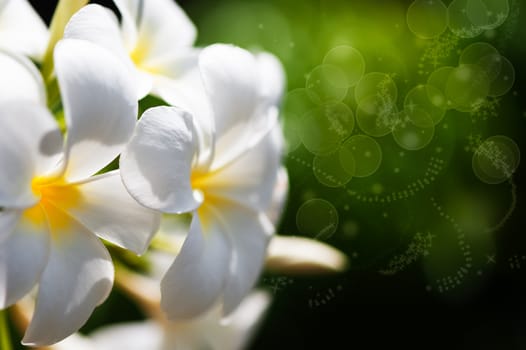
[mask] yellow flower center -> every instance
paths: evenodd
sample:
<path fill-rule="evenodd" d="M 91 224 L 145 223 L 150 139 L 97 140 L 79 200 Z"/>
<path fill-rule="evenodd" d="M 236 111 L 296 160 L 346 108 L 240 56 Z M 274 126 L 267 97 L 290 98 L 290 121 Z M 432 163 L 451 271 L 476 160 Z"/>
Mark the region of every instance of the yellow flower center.
<path fill-rule="evenodd" d="M 150 44 L 145 40 L 138 40 L 136 45 L 133 50 L 129 53 L 131 60 L 135 63 L 136 67 L 143 71 L 154 74 L 158 73 L 158 69 L 152 66 L 147 63 L 147 59 L 150 49 Z"/>
<path fill-rule="evenodd" d="M 77 186 L 66 183 L 62 177 L 57 178 L 41 177 L 35 177 L 32 181 L 31 186 L 32 190 L 36 197 L 40 198 L 39 202 L 34 206 L 25 210 L 23 215 L 26 220 L 36 225 L 42 225 L 47 221 L 51 229 L 57 229 L 62 230 L 68 228 L 71 221 L 70 217 L 66 214 L 67 209 L 74 208 L 80 204 L 82 196 Z"/>

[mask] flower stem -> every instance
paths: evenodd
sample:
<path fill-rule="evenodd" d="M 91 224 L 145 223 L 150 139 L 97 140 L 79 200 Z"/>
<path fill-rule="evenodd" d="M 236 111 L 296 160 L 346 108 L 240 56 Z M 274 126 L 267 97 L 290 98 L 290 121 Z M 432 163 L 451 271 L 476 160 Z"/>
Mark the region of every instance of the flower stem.
<path fill-rule="evenodd" d="M 0 310 L 0 349 L 5 350 L 11 350 L 13 349 L 11 341 L 10 333 L 8 325 L 7 310 Z"/>

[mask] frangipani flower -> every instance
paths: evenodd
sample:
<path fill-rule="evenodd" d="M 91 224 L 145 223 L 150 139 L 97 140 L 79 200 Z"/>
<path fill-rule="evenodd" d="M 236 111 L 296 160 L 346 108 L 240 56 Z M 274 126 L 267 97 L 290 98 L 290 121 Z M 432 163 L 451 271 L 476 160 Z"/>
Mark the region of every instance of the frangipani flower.
<path fill-rule="evenodd" d="M 23 89 L 12 90 L 1 81 L 0 94 L 6 96 L 0 106 L 0 207 L 4 209 L 0 213 L 0 309 L 12 305 L 38 285 L 37 302 L 33 318 L 22 341 L 29 345 L 46 345 L 59 341 L 80 328 L 86 321 L 95 307 L 106 299 L 113 284 L 113 267 L 109 254 L 96 235 L 117 245 L 140 253 L 144 251 L 159 223 L 159 215 L 135 202 L 123 186 L 118 171 L 97 175 L 98 171 L 118 156 L 131 136 L 136 122 L 137 104 L 136 95 L 127 71 L 115 57 L 101 48 L 87 42 L 69 39 L 58 43 L 55 49 L 54 59 L 68 129 L 65 142 L 53 117 L 43 104 L 20 95 Z M 25 79 L 29 91 L 44 91 L 40 80 Z M 8 75 L 9 66 L 0 65 L 0 76 Z"/>
<path fill-rule="evenodd" d="M 153 320 L 116 325 L 103 328 L 90 335 L 90 340 L 96 345 L 92 349 L 103 350 L 111 350 L 119 348 L 130 350 L 187 350 L 200 349 L 223 350 L 240 350 L 246 347 L 260 324 L 271 301 L 269 293 L 262 291 L 254 291 L 246 297 L 227 319 L 222 318 L 222 313 L 219 307 L 215 307 L 196 319 L 179 321 L 167 321 L 161 322 Z"/>
<path fill-rule="evenodd" d="M 243 349 L 247 346 L 263 319 L 271 301 L 270 293 L 262 290 L 254 291 L 245 298 L 229 317 L 224 318 L 219 305 L 215 305 L 199 317 L 189 320 L 183 320 L 171 321 L 166 319 L 160 309 L 159 279 L 171 262 L 171 255 L 159 252 L 152 252 L 146 255 L 153 267 L 152 274 L 145 276 L 126 269 L 116 269 L 116 282 L 144 311 L 146 316 L 151 317 L 144 321 L 120 323 L 104 326 L 87 335 L 83 335 L 76 333 L 46 349 L 53 350 L 112 350 L 117 349 L 136 350 L 182 350 L 205 349 L 230 350 Z M 31 298 L 24 298 L 13 310 L 13 316 L 21 328 L 27 325 L 33 302 Z"/>
<path fill-rule="evenodd" d="M 115 15 L 108 9 L 96 4 L 91 4 L 84 7 L 73 16 L 67 26 L 64 34 L 65 38 L 73 38 L 86 40 L 109 49 L 131 69 L 136 79 L 137 94 L 140 99 L 150 93 L 160 96 L 160 92 L 169 80 L 172 91 L 174 89 L 185 94 L 191 94 L 188 80 L 198 80 L 197 65 L 197 58 L 198 50 L 192 48 L 196 35 L 196 29 L 186 15 L 173 0 L 113 0 L 122 16 L 122 24 L 120 25 Z"/>
<path fill-rule="evenodd" d="M 194 212 L 188 235 L 179 254 L 167 272 L 161 284 L 163 308 L 171 319 L 194 317 L 206 311 L 221 298 L 225 315 L 232 312 L 252 287 L 259 276 L 264 263 L 268 242 L 274 229 L 265 212 L 269 209 L 281 161 L 282 136 L 276 120 L 277 112 L 276 103 L 283 89 L 283 73 L 279 64 L 268 64 L 271 55 L 255 56 L 242 49 L 226 45 L 214 45 L 202 51 L 199 62 L 206 97 L 196 103 L 194 117 L 181 109 L 173 107 L 156 107 L 145 112 L 138 123 L 135 134 L 120 160 L 121 175 L 128 190 L 143 205 L 168 213 Z M 211 143 L 209 149 L 199 138 L 205 135 L 200 125 L 212 125 Z M 204 106 L 209 106 L 210 114 L 197 114 Z"/>

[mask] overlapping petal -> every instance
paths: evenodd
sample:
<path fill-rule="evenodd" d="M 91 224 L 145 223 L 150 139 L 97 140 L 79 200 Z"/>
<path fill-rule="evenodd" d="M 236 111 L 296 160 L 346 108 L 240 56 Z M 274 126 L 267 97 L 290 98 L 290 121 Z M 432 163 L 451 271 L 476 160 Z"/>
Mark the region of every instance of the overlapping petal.
<path fill-rule="evenodd" d="M 233 203 L 225 202 L 221 204 L 221 213 L 214 219 L 220 222 L 232 241 L 233 250 L 229 277 L 224 291 L 223 302 L 223 311 L 226 316 L 231 313 L 254 286 L 261 273 L 266 255 L 267 246 L 274 229 L 272 225 L 264 214 Z"/>
<path fill-rule="evenodd" d="M 165 212 L 176 213 L 187 212 L 196 209 L 200 203 L 191 187 L 191 169 L 196 150 L 195 133 L 191 117 L 187 112 L 175 107 L 156 107 L 148 110 L 143 114 L 137 125 L 136 130 L 128 146 L 121 156 L 120 163 L 122 179 L 127 189 L 136 200 L 145 206 Z"/>
<path fill-rule="evenodd" d="M 29 56 L 39 61 L 43 55 L 48 43 L 49 34 L 45 24 L 31 6 L 27 0 L 0 0 L 0 48 L 5 48 L 9 50 Z"/>
<path fill-rule="evenodd" d="M 187 73 L 177 79 L 165 79 L 157 78 L 154 88 L 154 92 L 165 101 L 169 104 L 183 109 L 192 115 L 197 135 L 199 152 L 195 167 L 196 170 L 204 172 L 208 170 L 214 154 L 215 132 L 214 118 L 212 109 L 202 82 L 200 71 L 196 68 L 188 71 Z"/>
<path fill-rule="evenodd" d="M 259 326 L 262 322 L 271 301 L 269 293 L 260 290 L 253 292 L 243 299 L 241 303 L 227 318 L 222 320 L 219 327 L 218 322 L 215 318 L 215 327 L 207 327 L 208 331 L 203 335 L 208 339 L 210 344 L 214 344 L 214 349 L 227 349 L 238 350 L 245 349 L 251 339 Z"/>
<path fill-rule="evenodd" d="M 47 262 L 49 250 L 49 234 L 48 229 L 43 211 L 38 206 L 31 209 L 31 213 L 25 214 L 18 222 L 12 233 L 4 241 L 0 242 L 0 309 L 3 309 L 13 304 L 29 292 L 36 284 Z"/>
<path fill-rule="evenodd" d="M 281 162 L 282 141 L 283 137 L 277 123 L 274 130 L 268 134 L 253 148 L 249 149 L 233 161 L 227 164 L 222 168 L 201 177 L 197 177 L 193 184 L 197 188 L 206 188 L 206 194 L 230 200 L 254 209 L 255 210 L 266 210 L 270 205 L 277 177 Z"/>
<path fill-rule="evenodd" d="M 48 345 L 63 339 L 77 330 L 86 322 L 96 306 L 106 299 L 111 289 L 113 281 L 113 266 L 109 254 L 99 239 L 82 226 L 51 205 L 46 205 L 47 216 L 53 218 L 50 223 L 50 227 L 52 234 L 51 248 L 48 262 L 40 280 L 36 306 L 34 315 L 23 340 L 23 344 L 41 346 Z"/>
<path fill-rule="evenodd" d="M 82 180 L 94 174 L 118 156 L 132 135 L 136 120 L 138 107 L 135 90 L 133 86 L 134 81 L 129 72 L 113 54 L 103 48 L 84 40 L 66 39 L 58 43 L 55 49 L 55 60 L 57 76 L 60 85 L 66 120 L 68 127 L 68 135 L 66 143 L 66 153 L 68 158 L 67 169 L 65 176 L 70 181 Z"/>
<path fill-rule="evenodd" d="M 10 236 L 14 229 L 18 221 L 21 214 L 21 210 L 4 209 L 0 211 L 0 244 L 8 237 Z"/>
<path fill-rule="evenodd" d="M 46 101 L 46 93 L 43 81 L 39 72 L 35 66 L 28 58 L 11 53 L 7 51 L 0 50 L 0 75 L 2 78 L 0 81 L 0 103 L 15 99 L 25 99 L 29 101 L 45 105 Z"/>
<path fill-rule="evenodd" d="M 145 74 L 137 70 L 129 55 L 128 49 L 125 47 L 117 18 L 114 13 L 108 9 L 96 4 L 89 4 L 77 12 L 70 20 L 65 29 L 64 38 L 85 40 L 94 44 L 102 47 L 113 53 L 129 71 L 129 75 L 136 81 L 132 84 L 136 91 L 136 97 L 139 99 L 147 95 L 152 86 L 152 78 Z"/>
<path fill-rule="evenodd" d="M 216 44 L 203 49 L 199 62 L 201 72 L 204 85 L 211 103 L 214 114 L 216 140 L 215 155 L 211 170 L 220 168 L 246 151 L 246 149 L 256 144 L 270 131 L 277 116 L 277 111 L 269 110 L 267 100 L 260 98 L 260 85 L 257 61 L 254 55 L 245 50 L 230 45 Z"/>
<path fill-rule="evenodd" d="M 69 39 L 76 39 L 85 40 L 103 47 L 110 51 L 124 61 L 129 60 L 131 66 L 131 61 L 125 48 L 119 28 L 119 23 L 117 18 L 113 12 L 107 8 L 96 4 L 90 4 L 85 6 L 73 15 L 67 24 L 64 33 L 64 38 Z"/>
<path fill-rule="evenodd" d="M 161 283 L 161 291 L 162 295 L 161 306 L 166 313 L 169 319 L 187 319 L 200 315 L 212 306 L 219 296 L 224 287 L 229 271 L 232 253 L 232 247 L 224 227 L 216 221 L 208 221 L 201 223 L 200 216 L 194 214 L 190 230 L 180 253 L 176 258 L 173 264 L 168 270 Z"/>
<path fill-rule="evenodd" d="M 137 350 L 151 349 L 152 350 L 163 349 L 162 345 L 163 337 L 163 329 L 156 322 L 151 321 L 147 322 L 133 322 L 120 324 L 102 328 L 102 329 L 94 332 L 90 337 L 94 344 L 94 349 L 101 350 L 112 350 L 116 349 Z"/>
<path fill-rule="evenodd" d="M 2 120 L 2 128 L 0 128 L 0 163 L 2 167 L 0 174 L 0 207 L 25 208 L 36 204 L 37 198 L 31 189 L 32 179 L 37 175 L 42 176 L 54 170 L 62 156 L 62 137 L 57 124 L 45 107 L 30 101 L 20 100 L 15 100 L 1 105 L 0 112 L 0 120 Z"/>
<path fill-rule="evenodd" d="M 140 254 L 144 252 L 152 237 L 159 227 L 161 215 L 142 206 L 135 201 L 126 190 L 122 182 L 118 170 L 101 175 L 97 175 L 82 183 L 72 185 L 79 194 L 79 200 L 75 206 L 62 208 L 69 213 L 93 233 L 119 246 L 133 251 Z M 55 202 L 56 207 L 61 207 L 62 202 Z"/>
<path fill-rule="evenodd" d="M 114 0 L 122 16 L 123 28 L 129 49 L 137 49 L 143 51 L 142 61 L 147 65 L 151 65 L 156 66 L 157 61 L 170 57 L 176 56 L 180 54 L 182 48 L 191 47 L 195 40 L 197 33 L 195 26 L 180 7 L 172 0 L 150 0 L 146 1 L 136 0 Z"/>

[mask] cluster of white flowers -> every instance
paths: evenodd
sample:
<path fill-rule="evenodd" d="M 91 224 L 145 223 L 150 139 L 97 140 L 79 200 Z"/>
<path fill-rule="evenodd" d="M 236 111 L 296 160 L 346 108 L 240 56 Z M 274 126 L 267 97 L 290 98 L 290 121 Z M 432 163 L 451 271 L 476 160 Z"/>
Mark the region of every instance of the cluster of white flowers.
<path fill-rule="evenodd" d="M 0 0 L 0 310 L 15 304 L 34 290 L 37 302 L 22 343 L 39 347 L 56 343 L 76 332 L 111 292 L 115 273 L 110 254 L 98 238 L 142 255 L 159 229 L 163 214 L 192 214 L 185 241 L 176 257 L 165 270 L 160 280 L 159 310 L 174 323 L 219 324 L 220 318 L 241 313 L 239 305 L 248 304 L 256 316 L 242 317 L 246 329 L 258 319 L 269 298 L 258 294 L 246 300 L 264 266 L 270 240 L 286 197 L 288 181 L 281 160 L 283 138 L 276 117 L 285 79 L 279 60 L 267 53 L 252 53 L 232 45 L 217 44 L 202 48 L 193 47 L 197 29 L 173 0 L 114 0 L 122 20 L 109 9 L 83 0 L 60 0 L 49 30 L 26 0 Z M 166 103 L 146 110 L 138 119 L 139 101 L 149 94 Z M 119 170 L 103 170 L 119 156 Z M 122 328 L 116 332 L 122 341 Z M 288 259 L 281 257 L 282 266 Z"/>

